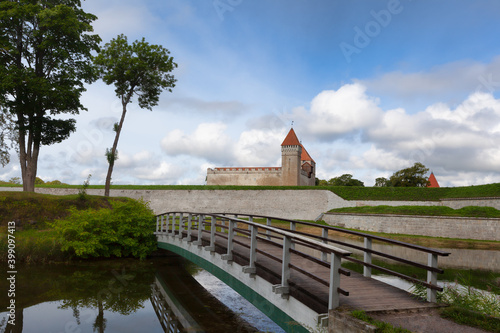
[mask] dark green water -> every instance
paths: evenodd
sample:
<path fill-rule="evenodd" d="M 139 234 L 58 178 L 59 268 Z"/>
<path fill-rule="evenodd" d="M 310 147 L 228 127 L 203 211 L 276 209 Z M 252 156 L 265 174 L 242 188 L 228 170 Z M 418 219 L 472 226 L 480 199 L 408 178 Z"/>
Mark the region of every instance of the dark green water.
<path fill-rule="evenodd" d="M 9 284 L 5 277 L 0 282 L 0 308 L 0 332 L 50 333 L 121 332 L 218 332 L 280 332 L 280 328 L 238 295 L 206 272 L 176 256 L 143 261 L 127 259 L 100 261 L 63 265 L 34 265 L 17 267 L 15 297 L 8 297 Z M 15 299 L 15 325 L 8 324 L 9 314 L 6 310 L 11 299 Z"/>

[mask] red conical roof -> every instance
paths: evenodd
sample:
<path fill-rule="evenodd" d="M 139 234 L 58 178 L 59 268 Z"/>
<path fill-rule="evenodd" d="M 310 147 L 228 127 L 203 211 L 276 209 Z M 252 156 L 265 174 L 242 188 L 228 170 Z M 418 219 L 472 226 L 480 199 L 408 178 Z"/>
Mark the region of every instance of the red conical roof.
<path fill-rule="evenodd" d="M 310 155 L 309 155 L 307 151 L 304 147 L 305 146 L 301 145 L 302 149 L 301 157 L 301 161 L 310 161 L 314 162 L 314 161 Z"/>
<path fill-rule="evenodd" d="M 284 140 L 282 144 L 282 146 L 292 146 L 301 145 L 292 127 L 291 129 Z"/>
<path fill-rule="evenodd" d="M 431 171 L 431 174 L 428 179 L 430 183 L 429 184 L 427 187 L 435 188 L 439 188 L 440 187 L 433 173 Z"/>

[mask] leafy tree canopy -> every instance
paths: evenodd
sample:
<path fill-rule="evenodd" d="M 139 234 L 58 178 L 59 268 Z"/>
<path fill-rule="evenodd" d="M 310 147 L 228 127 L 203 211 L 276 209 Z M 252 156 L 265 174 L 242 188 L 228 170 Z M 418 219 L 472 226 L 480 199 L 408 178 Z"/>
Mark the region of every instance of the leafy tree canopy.
<path fill-rule="evenodd" d="M 383 177 L 378 177 L 380 178 L 376 178 L 374 187 L 387 187 L 391 186 L 391 184 L 389 180 L 387 178 Z"/>
<path fill-rule="evenodd" d="M 351 178 L 354 177 L 350 174 L 344 174 L 341 176 L 332 178 L 328 181 L 328 185 L 335 186 L 364 186 L 363 182 L 357 179 Z"/>
<path fill-rule="evenodd" d="M 390 186 L 397 187 L 426 187 L 429 183 L 428 178 L 424 176 L 429 170 L 421 162 L 416 162 L 413 166 L 408 168 L 402 169 L 396 172 L 389 178 Z"/>
<path fill-rule="evenodd" d="M 97 17 L 83 11 L 79 0 L 13 0 L 0 2 L 0 106 L 15 116 L 15 128 L 18 132 L 19 153 L 24 190 L 33 191 L 40 145 L 49 145 L 60 142 L 68 137 L 75 129 L 75 119 L 59 119 L 55 117 L 61 114 L 76 114 L 85 109 L 80 102 L 80 97 L 84 90 L 84 82 L 91 83 L 96 77 L 91 61 L 91 53 L 98 50 L 99 36 L 90 33 L 93 31 L 91 24 Z"/>
<path fill-rule="evenodd" d="M 94 62 L 98 69 L 101 78 L 107 85 L 114 84 L 116 96 L 122 100 L 122 115 L 119 123 L 114 124 L 115 138 L 112 148 L 106 150 L 105 155 L 109 165 L 105 183 L 105 196 L 109 196 L 111 180 L 114 163 L 118 157 L 117 147 L 127 110 L 127 106 L 132 100 L 133 95 L 137 95 L 139 107 L 151 110 L 158 104 L 160 94 L 164 90 L 171 92 L 176 81 L 171 71 L 178 66 L 169 55 L 169 51 L 161 46 L 148 44 L 144 39 L 128 44 L 127 37 L 122 34 L 105 45 L 100 54 L 95 57 Z"/>

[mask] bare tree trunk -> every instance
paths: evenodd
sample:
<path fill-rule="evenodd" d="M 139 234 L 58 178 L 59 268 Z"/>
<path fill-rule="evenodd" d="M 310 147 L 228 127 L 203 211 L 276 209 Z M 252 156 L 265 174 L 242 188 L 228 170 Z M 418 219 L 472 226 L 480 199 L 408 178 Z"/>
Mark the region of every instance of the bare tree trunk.
<path fill-rule="evenodd" d="M 33 140 L 30 130 L 26 131 L 23 127 L 25 124 L 20 123 L 19 138 L 19 151 L 21 171 L 23 186 L 23 191 L 28 192 L 34 192 L 35 188 L 35 182 L 37 171 L 37 166 L 40 144 L 37 140 Z M 27 132 L 28 132 L 28 142 L 26 142 L 26 136 Z M 23 122 L 21 121 L 23 120 L 18 118 L 18 122 Z"/>
<path fill-rule="evenodd" d="M 126 107 L 130 99 L 131 95 L 130 93 L 126 98 L 122 96 L 122 107 L 123 107 L 121 119 L 118 125 L 115 129 L 116 134 L 112 148 L 109 156 L 107 156 L 109 165 L 105 183 L 105 191 L 104 195 L 109 197 L 110 193 L 111 176 L 116 158 L 117 146 L 127 110 Z"/>

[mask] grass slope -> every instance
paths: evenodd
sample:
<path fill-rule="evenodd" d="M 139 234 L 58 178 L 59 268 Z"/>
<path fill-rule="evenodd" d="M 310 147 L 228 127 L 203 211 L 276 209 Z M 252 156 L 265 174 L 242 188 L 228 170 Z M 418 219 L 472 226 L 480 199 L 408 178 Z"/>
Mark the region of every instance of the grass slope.
<path fill-rule="evenodd" d="M 81 200 L 78 195 L 60 196 L 27 192 L 12 192 L 4 191 L 0 193 L 0 228 L 6 227 L 9 221 L 17 221 L 22 224 L 17 226 L 24 228 L 28 228 L 32 227 L 41 228 L 45 227 L 46 222 L 67 217 L 70 207 L 75 207 L 78 209 L 97 208 L 111 208 L 110 200 L 118 200 L 122 201 L 127 199 L 121 198 L 109 198 L 98 196 L 91 196 L 87 195 L 85 200 Z"/>
<path fill-rule="evenodd" d="M 375 214 L 385 214 L 408 215 L 433 216 L 469 217 L 500 218 L 500 210 L 490 207 L 467 206 L 460 209 L 455 209 L 443 206 L 390 206 L 383 205 L 379 206 L 373 206 L 351 207 L 339 208 L 330 210 L 330 212 L 341 213 Z"/>
<path fill-rule="evenodd" d="M 347 200 L 419 201 L 437 201 L 442 199 L 463 198 L 490 197 L 500 197 L 500 183 L 462 187 L 423 188 L 409 187 L 381 187 L 319 186 L 230 186 L 183 185 L 113 185 L 111 189 L 130 190 L 329 190 Z M 40 188 L 81 188 L 81 185 L 36 185 Z M 90 185 L 89 189 L 104 189 L 104 185 Z M 17 186 L 10 184 L 0 183 L 0 187 Z"/>

